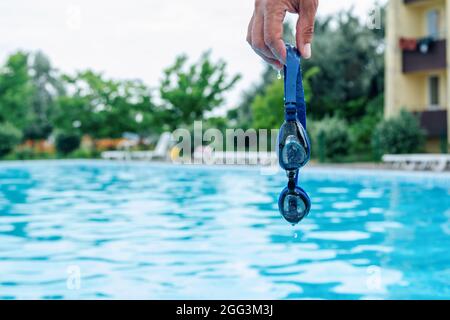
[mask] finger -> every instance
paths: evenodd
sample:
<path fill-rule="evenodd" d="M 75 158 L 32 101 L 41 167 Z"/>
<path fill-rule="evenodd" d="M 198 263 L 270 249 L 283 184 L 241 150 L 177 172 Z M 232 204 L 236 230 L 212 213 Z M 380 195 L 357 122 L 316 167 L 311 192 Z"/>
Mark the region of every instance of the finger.
<path fill-rule="evenodd" d="M 315 18 L 318 6 L 318 0 L 310 0 L 308 1 L 301 1 L 299 9 L 299 18 L 297 22 L 296 33 L 296 38 L 297 46 L 300 51 L 301 55 L 306 59 L 310 58 L 312 54 L 311 49 L 311 44 L 313 39 Z"/>
<path fill-rule="evenodd" d="M 270 59 L 277 60 L 270 49 L 266 44 L 264 40 L 264 19 L 262 10 L 256 9 L 260 12 L 255 13 L 252 30 L 252 48 L 260 54 Z"/>
<path fill-rule="evenodd" d="M 275 68 L 275 69 L 280 70 L 284 67 L 283 66 L 278 60 L 266 57 L 266 56 L 258 54 L 263 60 Z"/>
<path fill-rule="evenodd" d="M 251 38 L 253 24 L 254 18 L 254 13 L 253 15 L 248 26 L 248 28 L 246 40 L 250 45 L 251 47 L 252 43 L 252 36 Z"/>
<path fill-rule="evenodd" d="M 252 47 L 255 53 L 260 57 L 266 62 L 274 67 L 278 70 L 281 70 L 283 66 L 278 60 L 274 58 L 270 58 L 268 57 L 258 50 Z"/>
<path fill-rule="evenodd" d="M 273 54 L 280 63 L 284 65 L 286 58 L 286 49 L 285 44 L 283 40 L 283 23 L 286 13 L 286 9 L 277 2 L 273 4 L 268 4 L 264 16 L 264 39 L 265 43 L 270 49 Z"/>

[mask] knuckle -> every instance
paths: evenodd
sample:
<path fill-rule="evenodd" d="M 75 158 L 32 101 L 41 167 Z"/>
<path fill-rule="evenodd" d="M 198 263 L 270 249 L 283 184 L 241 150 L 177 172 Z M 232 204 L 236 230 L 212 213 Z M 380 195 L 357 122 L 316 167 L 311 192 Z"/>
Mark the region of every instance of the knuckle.
<path fill-rule="evenodd" d="M 276 7 L 280 5 L 279 1 L 277 0 L 275 1 L 271 0 L 267 0 L 265 4 L 265 6 L 268 12 L 273 11 Z"/>
<path fill-rule="evenodd" d="M 253 47 L 259 50 L 263 50 L 265 49 L 265 45 L 264 41 L 261 40 L 261 39 L 257 39 L 253 41 L 252 44 Z"/>
<path fill-rule="evenodd" d="M 306 37 L 310 37 L 311 39 L 314 33 L 314 25 L 310 25 L 305 27 L 304 27 L 302 31 L 302 34 Z"/>
<path fill-rule="evenodd" d="M 319 0 L 309 0 L 305 1 L 302 1 L 300 4 L 299 8 L 300 10 L 305 12 L 308 14 L 310 14 L 315 15 L 317 11 L 319 4 Z"/>
<path fill-rule="evenodd" d="M 264 41 L 265 43 L 268 47 L 272 47 L 275 46 L 276 42 L 277 42 L 275 36 L 274 38 L 272 34 L 267 34 L 265 37 Z"/>
<path fill-rule="evenodd" d="M 265 11 L 276 17 L 284 17 L 287 11 L 288 12 L 294 13 L 299 11 L 292 9 L 292 5 L 289 3 L 293 1 L 273 0 L 267 0 L 264 5 L 265 9 Z"/>

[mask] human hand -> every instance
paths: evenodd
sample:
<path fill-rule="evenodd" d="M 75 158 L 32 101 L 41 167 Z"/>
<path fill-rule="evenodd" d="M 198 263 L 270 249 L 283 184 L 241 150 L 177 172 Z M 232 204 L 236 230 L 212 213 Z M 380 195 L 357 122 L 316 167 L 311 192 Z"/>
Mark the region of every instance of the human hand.
<path fill-rule="evenodd" d="M 283 23 L 286 12 L 295 13 L 299 15 L 296 28 L 296 44 L 303 58 L 308 59 L 311 57 L 311 45 L 314 29 L 314 22 L 319 0 L 255 0 L 255 9 L 248 28 L 247 41 L 258 55 L 270 64 L 279 69 L 283 68 L 286 58 L 286 48 L 283 39 Z"/>

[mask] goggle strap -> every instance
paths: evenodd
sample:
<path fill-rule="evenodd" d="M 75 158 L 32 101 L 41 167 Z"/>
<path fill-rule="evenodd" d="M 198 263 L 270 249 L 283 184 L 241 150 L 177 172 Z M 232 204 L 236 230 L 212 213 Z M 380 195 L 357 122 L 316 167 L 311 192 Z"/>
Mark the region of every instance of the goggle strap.
<path fill-rule="evenodd" d="M 303 83 L 301 65 L 301 58 L 297 49 L 290 45 L 286 45 L 287 52 L 286 63 L 284 67 L 284 89 L 285 111 L 285 117 L 286 121 L 292 121 L 296 118 L 306 130 L 306 106 Z M 295 111 L 291 109 L 295 106 Z"/>

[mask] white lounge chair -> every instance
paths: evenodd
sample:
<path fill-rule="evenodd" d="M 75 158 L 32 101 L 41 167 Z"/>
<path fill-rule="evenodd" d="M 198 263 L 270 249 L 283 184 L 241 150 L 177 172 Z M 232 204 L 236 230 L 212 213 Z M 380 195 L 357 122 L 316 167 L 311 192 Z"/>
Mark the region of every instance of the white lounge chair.
<path fill-rule="evenodd" d="M 430 170 L 439 172 L 444 171 L 448 168 L 450 168 L 450 155 L 440 154 L 411 154 L 409 155 L 384 155 L 382 159 L 384 163 L 390 165 L 394 168 L 398 169 L 411 170 Z"/>
<path fill-rule="evenodd" d="M 101 155 L 102 159 L 109 160 L 127 160 L 131 157 L 129 157 L 129 152 L 121 151 L 104 151 L 106 152 L 102 152 Z"/>
<path fill-rule="evenodd" d="M 247 152 L 243 151 L 232 152 L 214 151 L 202 147 L 195 151 L 193 155 L 194 159 L 197 163 L 214 164 L 231 164 L 262 165 L 267 166 L 276 164 L 278 160 L 275 152 L 259 152 L 251 151 Z"/>
<path fill-rule="evenodd" d="M 164 132 L 160 137 L 156 146 L 155 150 L 151 151 L 110 151 L 102 152 L 101 157 L 106 160 L 132 160 L 149 161 L 159 159 L 166 159 L 170 147 L 172 143 L 172 135 L 168 132 Z"/>

